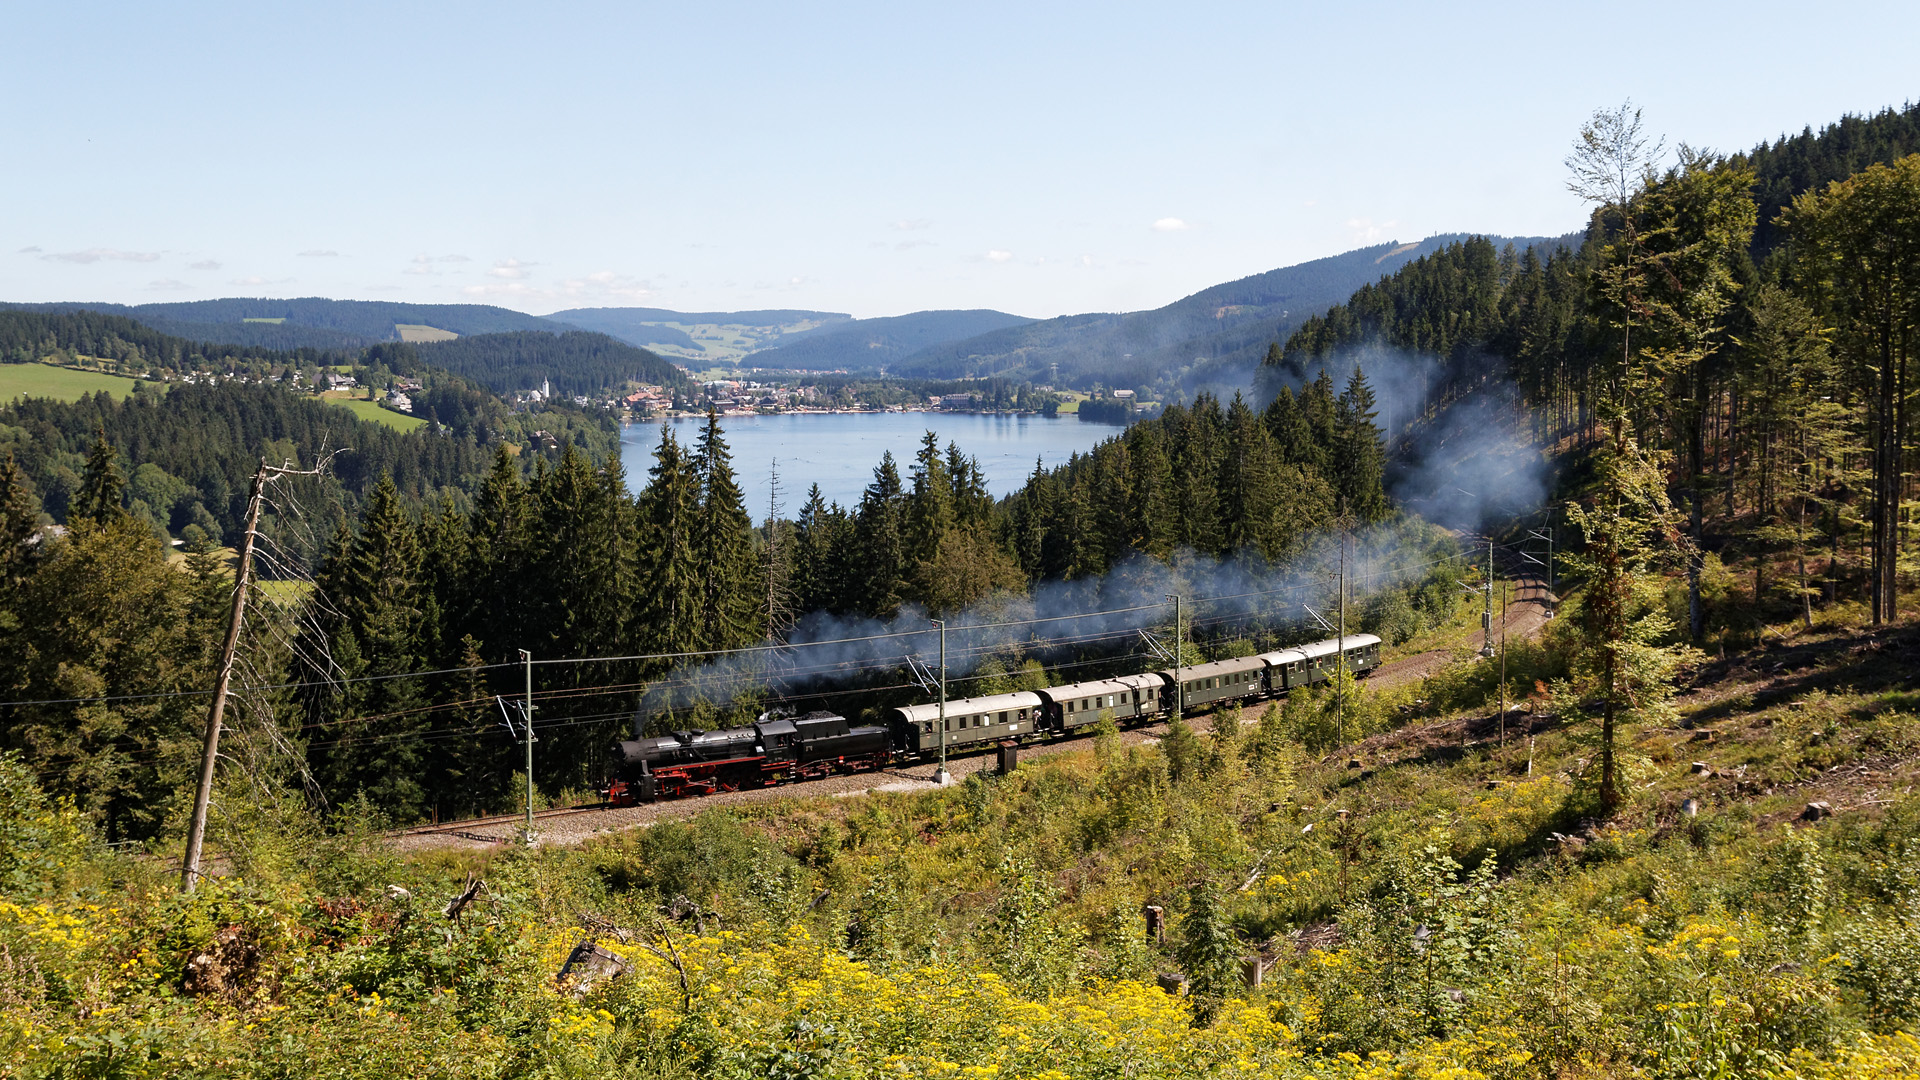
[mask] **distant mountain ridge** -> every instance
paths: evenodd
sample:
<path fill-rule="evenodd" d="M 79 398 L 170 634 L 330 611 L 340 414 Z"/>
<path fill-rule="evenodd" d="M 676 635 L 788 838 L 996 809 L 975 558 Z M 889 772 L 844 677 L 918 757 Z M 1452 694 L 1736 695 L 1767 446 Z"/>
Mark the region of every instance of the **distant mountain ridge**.
<path fill-rule="evenodd" d="M 583 308 L 558 311 L 546 317 L 551 320 L 603 333 L 638 346 L 660 349 L 663 353 L 693 362 L 734 361 L 795 335 L 852 321 L 852 316 L 844 313 L 789 309 L 757 310 L 734 312 L 680 312 L 667 309 L 637 307 L 633 308 Z"/>
<path fill-rule="evenodd" d="M 784 336 L 775 347 L 751 354 L 742 362 L 762 367 L 818 370 L 887 367 L 903 357 L 943 344 L 1033 323 L 1033 319 L 989 309 L 919 311 L 899 316 L 856 320 Z"/>
<path fill-rule="evenodd" d="M 1438 234 L 1413 243 L 1390 242 L 1285 267 L 1207 288 L 1158 309 L 1127 313 L 1072 315 L 1015 326 L 931 347 L 902 358 L 889 370 L 899 376 L 938 378 L 1005 375 L 1080 386 L 1095 381 L 1115 387 L 1149 386 L 1161 378 L 1177 378 L 1192 367 L 1258 363 L 1271 343 L 1284 340 L 1299 323 L 1346 300 L 1357 289 L 1390 274 L 1412 260 L 1476 233 Z M 1568 238 L 1488 237 L 1497 246 L 1565 242 Z"/>
<path fill-rule="evenodd" d="M 419 304 L 306 297 L 290 299 L 240 298 L 134 305 L 87 302 L 0 305 L 9 309 L 56 313 L 86 310 L 128 317 L 163 333 L 196 341 L 275 349 L 355 349 L 382 342 L 399 340 L 398 325 L 425 325 L 464 336 L 534 330 L 552 332 L 572 327 L 558 326 L 551 320 L 492 305 L 454 304 Z"/>

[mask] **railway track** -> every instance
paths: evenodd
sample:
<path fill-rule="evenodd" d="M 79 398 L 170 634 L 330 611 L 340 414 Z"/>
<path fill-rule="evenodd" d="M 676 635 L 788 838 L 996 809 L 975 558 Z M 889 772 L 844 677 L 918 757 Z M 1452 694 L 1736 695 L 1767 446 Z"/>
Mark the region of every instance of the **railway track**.
<path fill-rule="evenodd" d="M 503 841 L 511 838 L 478 832 L 477 830 L 522 824 L 526 819 L 525 813 L 518 813 L 460 820 L 413 827 L 392 832 L 388 835 L 394 838 L 442 835 L 489 841 Z M 570 807 L 560 807 L 537 811 L 532 815 L 536 821 L 593 813 L 611 808 L 611 804 L 603 802 Z"/>
<path fill-rule="evenodd" d="M 604 803 L 536 811 L 535 820 L 554 824 L 538 830 L 540 844 L 570 844 L 603 834 L 693 815 L 705 809 L 813 795 L 847 797 L 878 791 L 932 789 L 933 761 L 898 762 L 878 771 L 831 776 L 825 779 L 630 806 L 614 806 Z M 477 843 L 500 844 L 513 842 L 525 815 L 501 815 L 414 827 L 391 834 L 402 848 L 424 848 Z M 1459 649 L 1476 644 L 1482 631 L 1475 626 L 1441 649 L 1400 658 L 1371 673 L 1368 681 L 1379 686 L 1418 680 L 1457 658 Z M 1544 581 L 1529 575 L 1520 575 L 1504 624 L 1517 637 L 1531 636 L 1544 624 L 1551 600 Z M 948 768 L 956 780 L 998 764 L 992 746 L 973 746 L 964 752 L 949 751 Z M 1090 745 L 1091 731 L 1085 730 L 1021 748 L 1021 759 L 1037 758 Z M 1156 740 L 1166 732 L 1164 721 L 1121 730 L 1121 743 L 1129 745 Z M 1209 730 L 1212 718 L 1202 712 L 1189 715 L 1197 731 Z"/>

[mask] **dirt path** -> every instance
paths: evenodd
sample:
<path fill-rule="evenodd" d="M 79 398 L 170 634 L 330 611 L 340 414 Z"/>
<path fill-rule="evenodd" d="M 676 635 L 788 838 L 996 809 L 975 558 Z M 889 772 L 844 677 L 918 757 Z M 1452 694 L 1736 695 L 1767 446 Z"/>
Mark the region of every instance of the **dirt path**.
<path fill-rule="evenodd" d="M 1427 678 L 1458 657 L 1460 653 L 1477 649 L 1482 643 L 1482 630 L 1470 628 L 1449 639 L 1442 647 L 1407 656 L 1384 664 L 1367 678 L 1374 685 L 1397 686 Z M 1514 594 L 1509 599 L 1503 620 L 1496 614 L 1495 637 L 1496 648 L 1503 632 L 1510 639 L 1530 637 L 1540 632 L 1550 617 L 1550 595 L 1543 580 L 1532 577 L 1517 578 Z"/>

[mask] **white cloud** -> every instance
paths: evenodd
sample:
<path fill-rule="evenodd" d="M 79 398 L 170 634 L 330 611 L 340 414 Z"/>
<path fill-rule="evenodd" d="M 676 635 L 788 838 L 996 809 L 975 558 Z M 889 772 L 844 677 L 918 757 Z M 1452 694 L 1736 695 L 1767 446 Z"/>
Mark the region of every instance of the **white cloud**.
<path fill-rule="evenodd" d="M 202 271 L 216 271 L 222 269 L 222 264 L 217 261 L 208 259 L 193 263 L 189 265 L 188 269 Z"/>
<path fill-rule="evenodd" d="M 930 219 L 920 218 L 918 219 L 910 219 L 896 220 L 890 224 L 890 228 L 897 231 L 909 231 L 929 229 L 933 225 Z"/>
<path fill-rule="evenodd" d="M 937 246 L 935 241 L 923 239 L 915 239 L 897 242 L 894 246 L 894 250 L 899 251 L 905 251 L 920 247 L 931 246 Z"/>
<path fill-rule="evenodd" d="M 334 250 L 310 249 L 297 253 L 297 257 L 338 257 L 339 253 Z"/>
<path fill-rule="evenodd" d="M 461 290 L 466 296 L 508 298 L 529 301 L 567 301 L 616 299 L 629 301 L 647 299 L 655 294 L 649 282 L 603 269 L 583 276 L 565 279 L 553 288 L 530 285 L 520 281 L 490 282 L 466 286 Z"/>
<path fill-rule="evenodd" d="M 404 273 L 411 275 L 430 275 L 439 273 L 438 264 L 467 263 L 474 261 L 465 255 L 455 254 L 448 254 L 435 257 L 427 254 L 420 254 L 413 258 Z"/>
<path fill-rule="evenodd" d="M 1175 232 L 1188 230 L 1189 226 L 1185 220 L 1177 217 L 1166 217 L 1154 221 L 1151 226 L 1152 230 L 1159 232 Z"/>
<path fill-rule="evenodd" d="M 116 249 L 96 248 L 83 251 L 41 254 L 40 259 L 47 261 L 55 261 L 79 264 L 89 264 L 105 260 L 139 262 L 155 262 L 161 257 L 158 253 L 121 251 Z"/>
<path fill-rule="evenodd" d="M 1353 235 L 1355 239 L 1370 244 L 1378 241 L 1386 235 L 1386 230 L 1393 228 L 1398 222 L 1391 220 L 1376 223 L 1370 218 L 1361 217 L 1349 219 L 1346 223 L 1348 227 L 1354 230 Z"/>
<path fill-rule="evenodd" d="M 1013 253 L 1004 250 L 994 249 L 985 253 L 985 259 L 991 262 L 1002 263 L 1009 261 L 1013 258 Z"/>
<path fill-rule="evenodd" d="M 37 254 L 42 253 L 43 249 L 36 245 L 20 248 L 17 253 L 24 254 Z"/>
<path fill-rule="evenodd" d="M 152 291 L 172 291 L 189 290 L 194 287 L 187 283 L 174 279 L 160 279 L 149 282 L 146 288 Z"/>
<path fill-rule="evenodd" d="M 257 275 L 253 275 L 230 280 L 229 284 L 236 286 L 253 287 L 258 286 L 283 284 L 295 280 L 291 277 L 275 279 L 270 279 Z"/>
<path fill-rule="evenodd" d="M 515 258 L 508 258 L 494 263 L 492 268 L 488 272 L 489 276 L 510 280 L 520 280 L 528 277 L 528 268 L 536 264 L 523 262 Z"/>

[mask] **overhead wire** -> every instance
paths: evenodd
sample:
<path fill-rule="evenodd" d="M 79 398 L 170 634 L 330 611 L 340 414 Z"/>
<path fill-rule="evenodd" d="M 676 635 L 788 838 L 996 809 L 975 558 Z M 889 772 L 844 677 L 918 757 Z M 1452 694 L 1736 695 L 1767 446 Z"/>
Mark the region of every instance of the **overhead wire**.
<path fill-rule="evenodd" d="M 720 649 L 616 656 L 536 658 L 530 661 L 535 666 L 690 659 L 767 653 L 924 636 L 934 631 L 927 628 L 850 637 Z M 477 665 L 332 679 L 289 681 L 247 687 L 249 693 L 328 686 L 354 685 L 402 679 L 477 673 L 523 667 L 526 662 L 498 662 Z M 1083 620 L 1164 608 L 1165 604 L 1144 604 L 1055 616 L 1046 616 L 949 626 L 950 633 Z M 210 696 L 212 689 L 131 694 L 0 701 L 0 707 L 145 701 Z M 1248 593 L 1189 598 L 1188 603 L 1208 603 L 1285 593 L 1313 587 L 1318 583 L 1308 582 Z M 1433 566 L 1452 559 L 1440 559 L 1374 572 L 1370 577 Z M 833 666 L 863 668 L 877 661 L 845 661 Z M 1043 644 L 1072 644 L 1081 638 L 1040 639 Z M 1105 635 L 1132 634 L 1140 628 L 1131 627 Z M 1005 647 L 998 645 L 968 647 L 977 650 Z"/>

